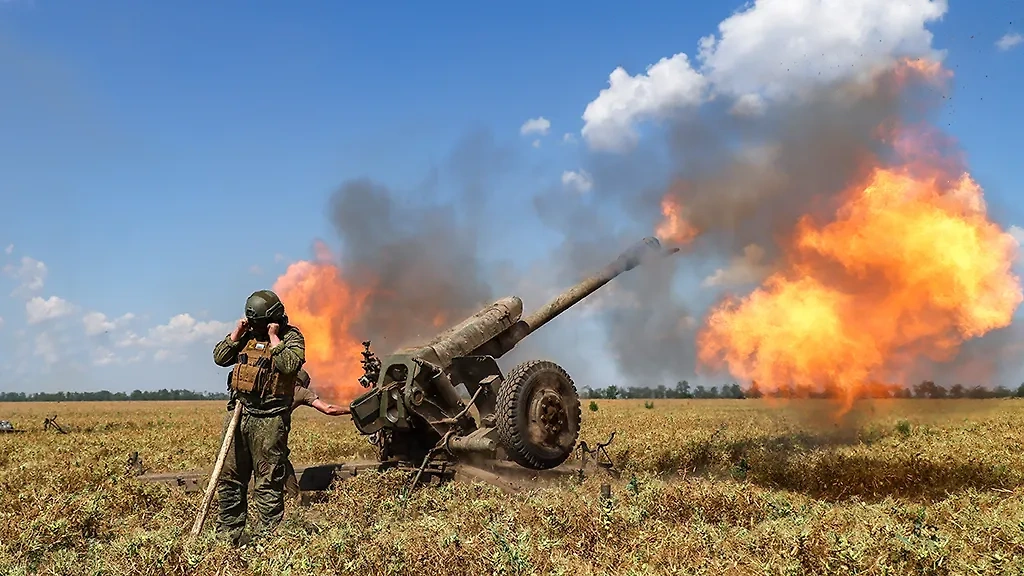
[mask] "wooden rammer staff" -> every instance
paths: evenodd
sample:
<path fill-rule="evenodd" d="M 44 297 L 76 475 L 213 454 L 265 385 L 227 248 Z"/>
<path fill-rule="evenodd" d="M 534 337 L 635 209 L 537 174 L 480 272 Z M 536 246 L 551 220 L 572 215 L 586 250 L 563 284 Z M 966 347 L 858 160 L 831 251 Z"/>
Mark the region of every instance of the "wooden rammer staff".
<path fill-rule="evenodd" d="M 231 446 L 235 430 L 239 422 L 242 409 L 242 402 L 236 400 L 236 403 L 231 420 L 226 431 L 220 451 L 207 487 L 205 492 L 203 501 L 199 510 L 191 531 L 191 539 L 197 537 L 204 523 L 210 507 L 216 486 L 218 482 L 228 451 Z"/>

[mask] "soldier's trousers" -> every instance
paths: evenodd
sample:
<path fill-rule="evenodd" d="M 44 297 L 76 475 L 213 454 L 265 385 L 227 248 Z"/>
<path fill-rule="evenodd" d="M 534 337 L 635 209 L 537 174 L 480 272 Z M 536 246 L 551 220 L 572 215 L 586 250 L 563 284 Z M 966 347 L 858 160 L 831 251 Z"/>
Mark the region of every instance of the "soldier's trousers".
<path fill-rule="evenodd" d="M 218 486 L 219 508 L 217 532 L 228 537 L 232 542 L 237 543 L 243 532 L 246 524 L 249 482 L 253 477 L 253 499 L 259 517 L 253 532 L 257 534 L 271 532 L 282 520 L 284 512 L 284 492 L 288 471 L 288 438 L 290 430 L 291 416 L 288 412 L 272 416 L 251 416 L 243 409 L 232 444 L 226 456 Z M 228 413 L 224 426 L 225 431 L 232 415 Z"/>

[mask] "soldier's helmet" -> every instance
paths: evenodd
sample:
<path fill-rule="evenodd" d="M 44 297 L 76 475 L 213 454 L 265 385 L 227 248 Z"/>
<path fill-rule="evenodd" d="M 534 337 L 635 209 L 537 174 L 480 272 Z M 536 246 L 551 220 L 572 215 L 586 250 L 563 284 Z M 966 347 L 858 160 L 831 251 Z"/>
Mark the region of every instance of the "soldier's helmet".
<path fill-rule="evenodd" d="M 309 387 L 310 380 L 310 376 L 304 369 L 300 369 L 297 373 L 297 384 L 302 387 L 307 388 Z"/>
<path fill-rule="evenodd" d="M 267 290 L 261 290 L 255 292 L 247 299 L 245 309 L 245 315 L 250 324 L 255 328 L 262 328 L 271 323 L 280 323 L 285 317 L 285 310 L 283 304 L 280 299 L 273 291 Z"/>

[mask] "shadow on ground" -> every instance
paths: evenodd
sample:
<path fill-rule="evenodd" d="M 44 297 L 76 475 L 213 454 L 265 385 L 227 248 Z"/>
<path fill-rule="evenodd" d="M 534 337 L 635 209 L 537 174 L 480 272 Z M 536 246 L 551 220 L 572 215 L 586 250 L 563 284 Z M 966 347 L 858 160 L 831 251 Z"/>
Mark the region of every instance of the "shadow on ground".
<path fill-rule="evenodd" d="M 662 477 L 709 476 L 749 482 L 766 488 L 799 492 L 818 499 L 834 501 L 856 498 L 867 501 L 876 501 L 890 496 L 926 501 L 936 501 L 965 490 L 1010 490 L 1024 485 L 1021 472 L 1002 461 L 984 455 L 937 449 L 921 452 L 897 444 L 873 445 L 900 431 L 896 429 L 890 433 L 806 433 L 771 435 L 739 440 L 716 439 L 715 435 L 692 443 L 683 450 L 666 451 L 655 456 L 652 468 Z M 616 455 L 627 473 L 637 469 L 629 450 Z"/>

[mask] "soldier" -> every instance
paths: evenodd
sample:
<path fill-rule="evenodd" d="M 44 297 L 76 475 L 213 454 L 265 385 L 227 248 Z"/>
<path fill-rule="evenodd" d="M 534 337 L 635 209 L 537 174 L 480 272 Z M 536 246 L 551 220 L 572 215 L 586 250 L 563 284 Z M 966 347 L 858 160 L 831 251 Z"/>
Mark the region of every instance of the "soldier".
<path fill-rule="evenodd" d="M 306 360 L 304 337 L 296 327 L 289 325 L 283 304 L 275 293 L 269 290 L 259 290 L 246 300 L 245 316 L 237 322 L 235 329 L 214 347 L 214 362 L 221 367 L 234 366 L 230 378 L 231 395 L 227 410 L 234 411 L 235 402 L 241 402 L 243 407 L 241 417 L 223 467 L 218 487 L 219 505 L 217 532 L 228 537 L 233 544 L 239 544 L 246 524 L 248 484 L 251 476 L 254 480 L 254 498 L 259 520 L 254 533 L 265 534 L 276 528 L 284 514 L 284 489 L 288 466 L 288 439 L 291 423 L 291 409 L 298 372 Z"/>
<path fill-rule="evenodd" d="M 314 391 L 309 388 L 310 378 L 308 374 L 304 369 L 300 369 L 298 373 L 294 396 L 291 408 L 292 413 L 297 408 L 303 405 L 312 407 L 325 415 L 334 416 L 346 415 L 351 412 L 348 408 L 323 402 Z M 287 462 L 287 477 L 285 485 L 285 490 L 289 497 L 299 496 L 299 485 L 290 458 Z"/>

